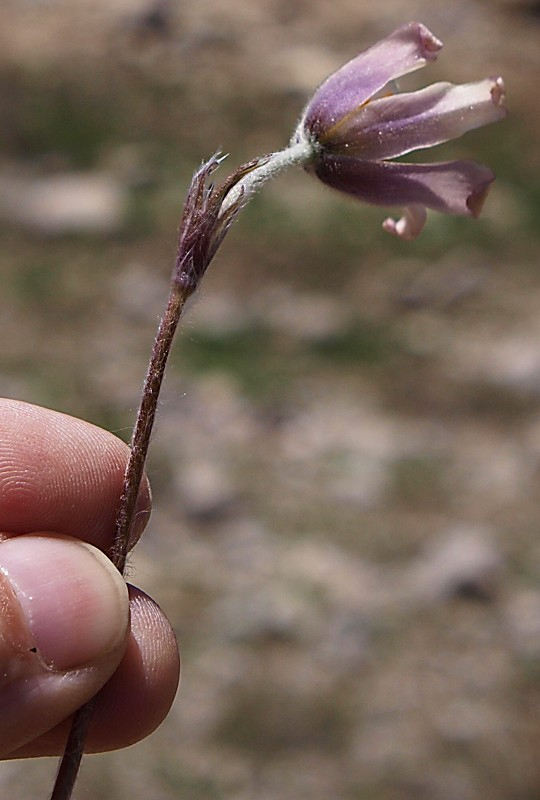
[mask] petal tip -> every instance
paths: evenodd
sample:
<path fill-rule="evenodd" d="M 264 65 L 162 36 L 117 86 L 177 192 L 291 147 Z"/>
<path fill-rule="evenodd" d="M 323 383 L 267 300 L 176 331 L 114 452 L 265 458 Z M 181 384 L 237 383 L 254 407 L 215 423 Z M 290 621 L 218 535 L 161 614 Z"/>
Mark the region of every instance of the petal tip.
<path fill-rule="evenodd" d="M 472 216 L 478 218 L 481 213 L 491 186 L 496 176 L 492 175 L 490 177 L 472 191 L 466 199 L 466 205 Z"/>
<path fill-rule="evenodd" d="M 425 208 L 421 206 L 411 206 L 404 209 L 402 217 L 396 220 L 390 217 L 384 220 L 382 224 L 383 230 L 404 240 L 409 241 L 416 239 L 424 227 L 427 220 L 427 212 Z"/>
<path fill-rule="evenodd" d="M 506 90 L 505 83 L 502 77 L 493 78 L 493 84 L 490 91 L 493 104 L 497 107 L 502 109 L 505 113 L 507 112 L 506 105 Z"/>
<path fill-rule="evenodd" d="M 419 42 L 422 49 L 424 58 L 430 60 L 434 60 L 443 46 L 443 42 L 436 37 L 434 35 L 426 26 L 421 23 L 412 23 L 416 25 L 419 39 Z"/>

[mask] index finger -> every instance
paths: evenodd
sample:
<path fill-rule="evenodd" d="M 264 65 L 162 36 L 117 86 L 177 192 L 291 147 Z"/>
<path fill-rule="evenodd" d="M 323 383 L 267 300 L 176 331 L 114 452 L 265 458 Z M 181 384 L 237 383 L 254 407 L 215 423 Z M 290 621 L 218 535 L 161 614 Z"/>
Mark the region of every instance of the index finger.
<path fill-rule="evenodd" d="M 112 434 L 85 421 L 54 411 L 15 400 L 0 399 L 0 530 L 18 534 L 30 533 L 37 530 L 49 530 L 83 539 L 104 550 L 111 544 L 114 533 L 116 511 L 122 490 L 123 476 L 129 453 L 127 445 Z M 135 527 L 135 540 L 141 534 L 149 516 L 151 503 L 149 485 L 145 478 L 139 494 Z"/>

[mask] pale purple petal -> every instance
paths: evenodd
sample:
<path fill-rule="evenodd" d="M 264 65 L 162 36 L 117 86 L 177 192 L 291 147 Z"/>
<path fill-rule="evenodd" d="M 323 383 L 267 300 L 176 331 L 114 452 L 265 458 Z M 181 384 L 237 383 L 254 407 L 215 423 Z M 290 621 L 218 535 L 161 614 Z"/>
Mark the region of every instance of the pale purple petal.
<path fill-rule="evenodd" d="M 415 92 L 392 95 L 368 103 L 353 115 L 349 115 L 339 124 L 334 127 L 331 138 L 326 137 L 325 149 L 335 154 L 357 156 L 362 159 L 377 160 L 393 158 L 415 150 L 436 145 L 458 137 L 470 130 L 499 120 L 506 115 L 504 81 L 500 78 L 490 78 L 477 82 L 461 85 L 454 85 L 450 83 L 437 83 Z"/>
<path fill-rule="evenodd" d="M 331 128 L 346 115 L 355 111 L 388 83 L 396 78 L 422 67 L 429 61 L 434 61 L 443 44 L 421 23 L 410 23 L 399 28 L 390 35 L 356 57 L 330 76 L 319 88 L 306 108 L 301 123 L 307 135 L 322 142 L 331 134 Z"/>
<path fill-rule="evenodd" d="M 488 168 L 473 161 L 456 161 L 431 164 L 408 164 L 392 162 L 371 162 L 348 157 L 323 154 L 321 158 L 313 164 L 312 169 L 321 180 L 332 187 L 371 204 L 389 206 L 403 206 L 418 205 L 451 214 L 478 216 L 494 176 Z"/>
<path fill-rule="evenodd" d="M 427 210 L 422 206 L 415 205 L 404 208 L 402 217 L 396 220 L 390 217 L 383 221 L 382 226 L 385 231 L 406 240 L 413 240 L 418 236 L 426 224 L 427 218 Z"/>

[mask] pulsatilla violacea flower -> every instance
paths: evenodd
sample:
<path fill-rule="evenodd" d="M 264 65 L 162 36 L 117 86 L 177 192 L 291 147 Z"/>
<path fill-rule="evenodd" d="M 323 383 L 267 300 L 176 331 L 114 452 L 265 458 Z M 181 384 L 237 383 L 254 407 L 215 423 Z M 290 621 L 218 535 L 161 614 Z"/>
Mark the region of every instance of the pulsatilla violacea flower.
<path fill-rule="evenodd" d="M 291 144 L 312 146 L 312 156 L 306 166 L 325 183 L 368 203 L 386 206 L 405 206 L 404 214 L 400 220 L 387 219 L 383 224 L 384 229 L 406 239 L 415 238 L 425 224 L 427 208 L 451 214 L 478 216 L 494 177 L 488 168 L 473 161 L 463 160 L 431 164 L 403 163 L 390 160 L 415 150 L 433 146 L 458 137 L 470 130 L 501 119 L 506 114 L 504 84 L 500 76 L 462 85 L 440 82 L 410 93 L 394 93 L 393 81 L 435 59 L 443 44 L 421 23 L 409 23 L 356 57 L 328 78 L 317 90 L 305 109 Z"/>

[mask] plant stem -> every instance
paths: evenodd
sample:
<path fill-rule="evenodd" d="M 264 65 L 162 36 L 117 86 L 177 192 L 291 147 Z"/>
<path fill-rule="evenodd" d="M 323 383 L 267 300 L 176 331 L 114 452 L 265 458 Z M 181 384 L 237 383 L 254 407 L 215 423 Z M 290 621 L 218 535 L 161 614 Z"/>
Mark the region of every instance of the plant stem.
<path fill-rule="evenodd" d="M 170 352 L 174 335 L 187 298 L 186 294 L 178 285 L 173 282 L 164 315 L 160 322 L 149 363 L 131 442 L 131 451 L 124 478 L 124 484 L 116 519 L 116 532 L 109 556 L 119 571 L 123 573 L 125 565 L 138 494 L 143 475 L 150 439 L 155 418 L 158 400 L 167 360 Z"/>
<path fill-rule="evenodd" d="M 262 160 L 260 164 L 249 172 L 234 185 L 226 196 L 222 205 L 222 212 L 224 212 L 242 197 L 244 205 L 267 181 L 274 179 L 281 173 L 294 166 L 305 166 L 313 157 L 313 145 L 304 139 L 300 141 L 292 143 L 284 149 L 273 153 Z"/>
<path fill-rule="evenodd" d="M 131 443 L 131 450 L 124 477 L 124 483 L 117 514 L 114 539 L 108 554 L 115 566 L 123 574 L 130 542 L 130 536 L 135 516 L 137 499 L 142 479 L 161 386 L 174 335 L 186 301 L 188 293 L 176 284 L 172 283 L 166 309 L 159 325 L 149 363 Z M 95 696 L 75 712 L 63 755 L 50 800 L 70 800 L 83 754 L 84 745 L 96 702 Z"/>
<path fill-rule="evenodd" d="M 283 150 L 247 163 L 241 167 L 219 188 L 207 184 L 209 177 L 221 161 L 216 155 L 203 165 L 193 178 L 185 203 L 180 227 L 176 262 L 166 309 L 159 325 L 147 372 L 131 443 L 131 451 L 124 477 L 123 489 L 117 513 L 114 539 L 108 555 L 122 575 L 124 571 L 136 509 L 137 499 L 143 475 L 162 382 L 174 335 L 187 299 L 197 288 L 206 270 L 238 212 L 263 184 L 291 166 L 307 164 L 313 155 L 312 145 L 306 140 L 293 143 Z M 50 800 L 70 800 L 82 757 L 86 737 L 91 721 L 95 703 L 95 697 L 75 712 L 59 769 Z"/>
<path fill-rule="evenodd" d="M 82 758 L 86 736 L 95 706 L 95 696 L 75 712 L 64 751 L 58 770 L 51 796 L 51 800 L 70 800 Z"/>

